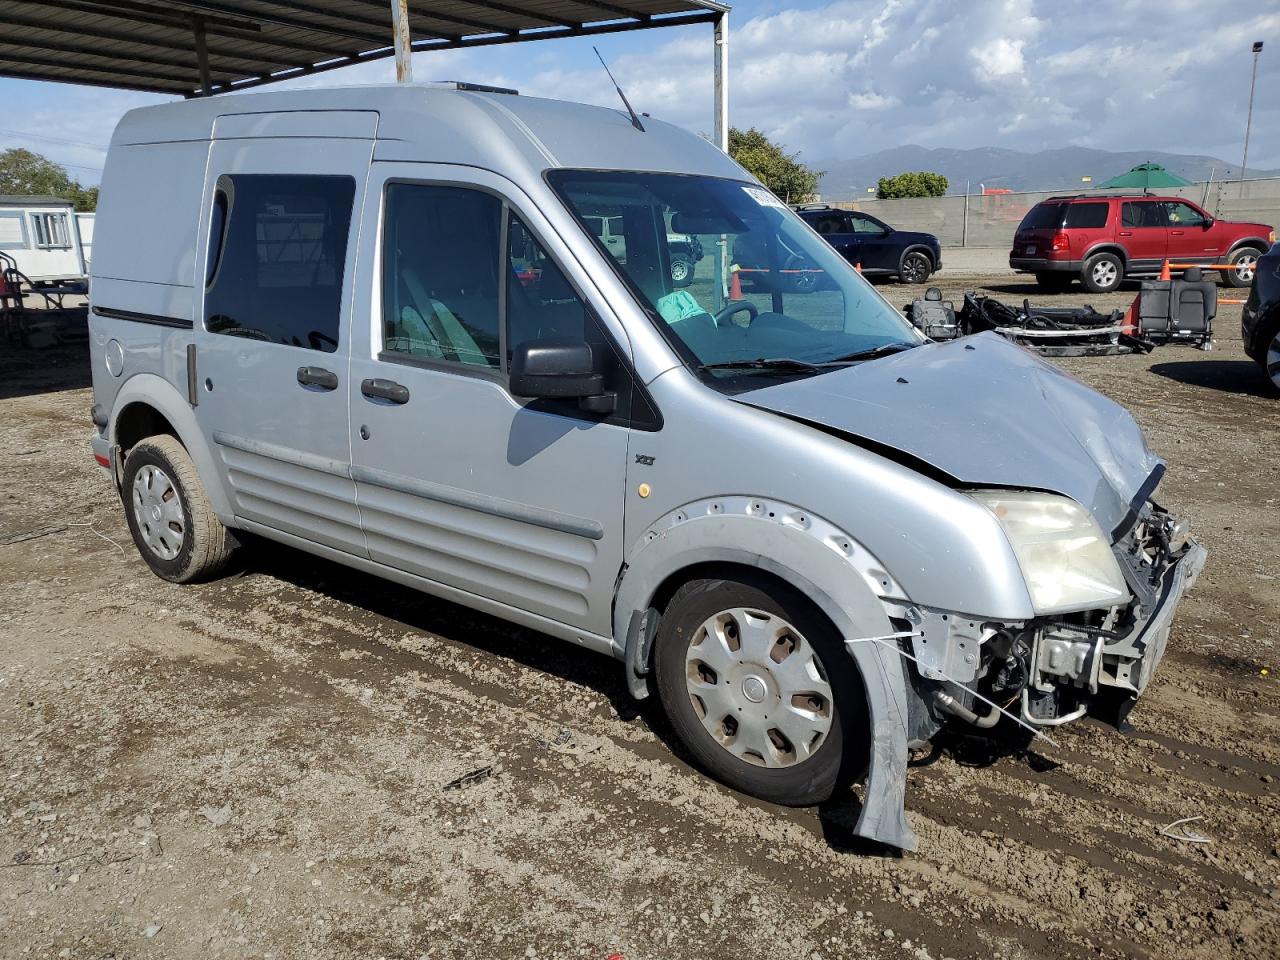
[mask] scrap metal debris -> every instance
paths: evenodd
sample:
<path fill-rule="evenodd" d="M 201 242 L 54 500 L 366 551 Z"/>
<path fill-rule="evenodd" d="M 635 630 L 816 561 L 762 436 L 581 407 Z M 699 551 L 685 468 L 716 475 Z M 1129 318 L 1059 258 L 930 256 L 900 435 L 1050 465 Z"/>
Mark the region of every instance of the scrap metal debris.
<path fill-rule="evenodd" d="M 1204 820 L 1204 816 L 1194 816 L 1180 819 L 1162 828 L 1159 832 L 1169 838 L 1184 842 L 1203 844 L 1212 843 L 1212 839 L 1186 829 L 1185 825 L 1194 822 Z"/>
<path fill-rule="evenodd" d="M 476 784 L 488 779 L 495 771 L 494 765 L 486 765 L 462 775 L 443 785 L 442 790 L 461 789 L 465 786 Z"/>
<path fill-rule="evenodd" d="M 973 334 L 990 330 L 1047 356 L 1096 356 L 1151 352 L 1155 344 L 1127 319 L 1124 311 L 1115 310 L 1103 315 L 1089 306 L 1066 308 L 1033 307 L 1025 298 L 1019 309 L 975 292 L 967 292 L 957 320 L 963 334 Z"/>

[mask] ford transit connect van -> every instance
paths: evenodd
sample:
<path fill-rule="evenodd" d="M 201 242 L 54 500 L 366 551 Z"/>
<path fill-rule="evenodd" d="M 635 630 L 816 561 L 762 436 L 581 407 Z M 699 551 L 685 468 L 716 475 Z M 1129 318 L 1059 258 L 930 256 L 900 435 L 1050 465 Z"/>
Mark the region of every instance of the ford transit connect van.
<path fill-rule="evenodd" d="M 215 576 L 244 531 L 282 542 L 617 657 L 637 698 L 656 694 L 689 753 L 720 781 L 773 802 L 811 805 L 864 778 L 861 835 L 905 848 L 916 843 L 903 811 L 908 750 L 950 722 L 985 729 L 1002 717 L 1038 729 L 1130 703 L 1152 682 L 1178 602 L 1201 568 L 1205 554 L 1152 498 L 1164 469 L 1125 410 L 997 335 L 928 343 L 812 229 L 713 145 L 656 119 L 634 125 L 624 112 L 487 91 L 402 86 L 239 95 L 136 109 L 115 130 L 103 178 L 91 298 L 94 454 L 117 488 L 138 550 L 157 576 L 181 583 Z M 766 251 L 758 270 L 782 270 L 782 251 L 802 251 L 824 282 L 794 293 L 780 283 L 742 297 L 732 269 L 736 245 Z M 675 284 L 670 238 L 697 238 L 704 261 L 686 287 Z M 616 219 L 625 263 L 601 237 L 600 218 Z"/>

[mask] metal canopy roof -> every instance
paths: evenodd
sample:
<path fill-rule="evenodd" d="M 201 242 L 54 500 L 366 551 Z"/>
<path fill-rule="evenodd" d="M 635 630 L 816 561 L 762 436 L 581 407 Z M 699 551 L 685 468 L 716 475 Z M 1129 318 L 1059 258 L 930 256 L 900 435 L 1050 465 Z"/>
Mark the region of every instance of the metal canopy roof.
<path fill-rule="evenodd" d="M 405 0 L 219 0 L 205 3 L 180 0 L 0 0 L 0 76 L 101 86 L 187 96 L 243 89 L 393 55 L 393 10 Z M 408 26 L 414 52 L 609 33 L 654 27 L 716 22 L 729 7 L 715 0 L 407 0 Z"/>

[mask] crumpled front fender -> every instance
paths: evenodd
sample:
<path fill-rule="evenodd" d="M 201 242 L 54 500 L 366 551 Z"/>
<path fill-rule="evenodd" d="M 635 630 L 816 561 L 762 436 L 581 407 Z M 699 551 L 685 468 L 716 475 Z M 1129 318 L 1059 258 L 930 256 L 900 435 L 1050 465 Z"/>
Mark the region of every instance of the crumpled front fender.
<path fill-rule="evenodd" d="M 904 803 L 907 762 L 907 691 L 903 660 L 879 644 L 848 642 L 889 635 L 894 631 L 879 596 L 900 597 L 901 589 L 870 553 L 843 531 L 815 515 L 793 505 L 752 497 L 725 497 L 685 505 L 667 514 L 642 533 L 628 554 L 614 609 L 614 637 L 625 638 L 624 658 L 632 681 L 647 672 L 654 619 L 649 614 L 652 598 L 667 580 L 692 566 L 709 563 L 733 563 L 768 571 L 802 592 L 824 612 L 842 636 L 859 669 L 865 687 L 872 741 L 863 808 L 854 832 L 860 836 L 903 849 L 916 850 L 917 840 L 905 817 Z M 643 696 L 642 681 L 632 689 Z"/>

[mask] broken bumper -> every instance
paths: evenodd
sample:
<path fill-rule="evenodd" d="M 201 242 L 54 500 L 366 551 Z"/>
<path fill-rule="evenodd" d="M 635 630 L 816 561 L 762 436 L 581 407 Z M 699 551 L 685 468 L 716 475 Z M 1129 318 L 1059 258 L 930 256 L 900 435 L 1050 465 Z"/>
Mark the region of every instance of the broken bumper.
<path fill-rule="evenodd" d="M 1153 676 L 1165 652 L 1169 639 L 1174 615 L 1182 598 L 1195 582 L 1208 559 L 1206 550 L 1194 541 L 1188 541 L 1183 553 L 1170 564 L 1163 574 L 1160 594 L 1146 621 L 1124 639 L 1103 647 L 1102 684 L 1130 690 L 1136 697 L 1143 693 Z"/>

